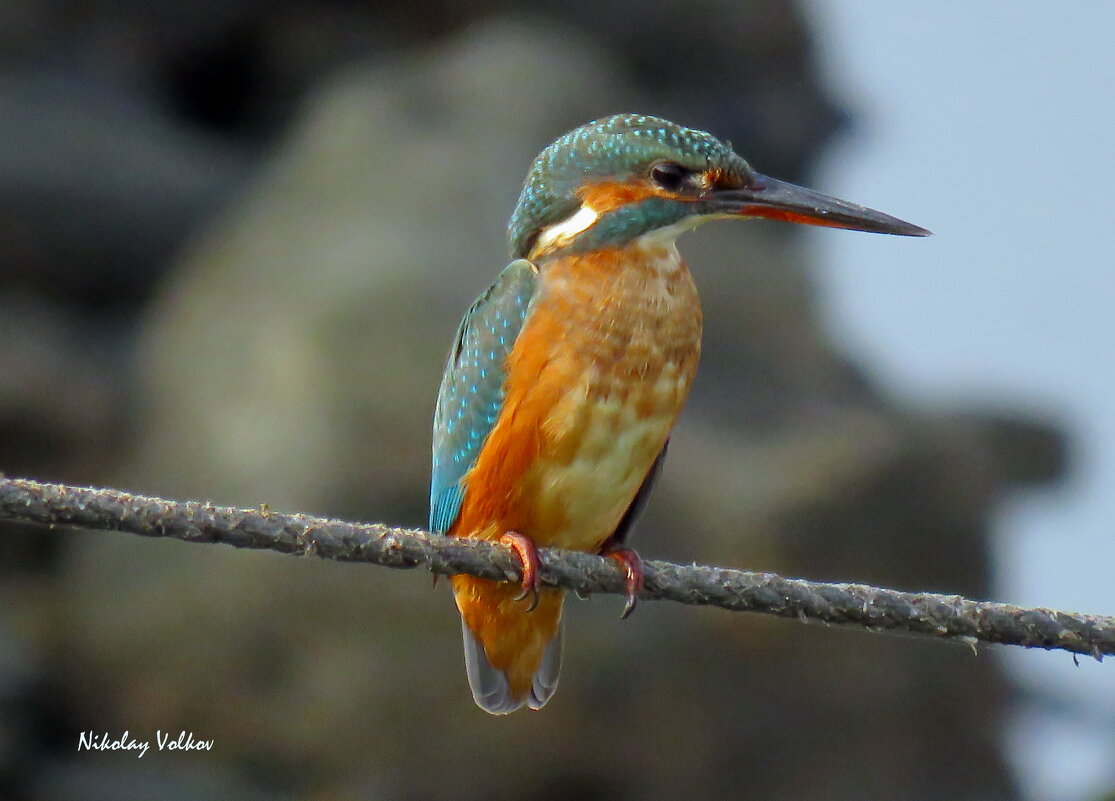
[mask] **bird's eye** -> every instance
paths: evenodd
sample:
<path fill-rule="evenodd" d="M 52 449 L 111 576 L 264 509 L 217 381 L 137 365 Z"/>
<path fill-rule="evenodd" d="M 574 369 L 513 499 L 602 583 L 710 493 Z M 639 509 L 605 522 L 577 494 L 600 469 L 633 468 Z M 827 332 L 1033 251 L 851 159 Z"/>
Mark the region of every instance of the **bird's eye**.
<path fill-rule="evenodd" d="M 652 167 L 650 173 L 652 180 L 661 188 L 667 191 L 675 192 L 682 188 L 691 172 L 681 165 L 673 162 L 659 162 Z"/>

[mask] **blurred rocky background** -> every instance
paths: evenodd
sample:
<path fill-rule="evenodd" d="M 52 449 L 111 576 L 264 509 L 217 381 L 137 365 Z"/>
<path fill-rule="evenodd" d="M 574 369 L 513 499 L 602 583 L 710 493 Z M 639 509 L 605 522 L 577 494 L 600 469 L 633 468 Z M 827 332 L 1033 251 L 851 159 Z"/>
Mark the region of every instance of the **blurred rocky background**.
<path fill-rule="evenodd" d="M 507 261 L 503 230 L 530 158 L 560 132 L 593 117 L 629 109 L 659 114 L 728 138 L 764 172 L 807 183 L 813 161 L 850 120 L 815 67 L 809 22 L 794 2 L 697 0 L 684 4 L 441 2 L 430 4 L 228 0 L 221 2 L 47 1 L 0 6 L 0 471 L 42 479 L 108 485 L 170 496 L 421 526 L 425 523 L 430 416 L 445 352 L 462 311 Z M 509 798 L 1018 799 L 1002 751 L 1011 691 L 992 660 L 957 647 L 651 603 L 621 625 L 615 597 L 571 604 L 562 691 L 545 712 L 494 720 L 474 708 L 464 679 L 457 618 L 447 591 L 420 575 L 106 534 L 0 529 L 0 797 L 11 799 L 450 799 Z M 636 540 L 644 555 L 988 597 L 987 516 L 1006 492 L 1056 481 L 1066 468 L 1059 432 L 1015 414 L 925 414 L 881 396 L 854 359 L 825 340 L 809 255 L 791 228 L 759 223 L 708 228 L 682 242 L 705 300 L 706 356 L 661 484 Z M 76 753 L 79 731 L 152 737 L 158 728 L 216 741 L 211 753 Z"/>

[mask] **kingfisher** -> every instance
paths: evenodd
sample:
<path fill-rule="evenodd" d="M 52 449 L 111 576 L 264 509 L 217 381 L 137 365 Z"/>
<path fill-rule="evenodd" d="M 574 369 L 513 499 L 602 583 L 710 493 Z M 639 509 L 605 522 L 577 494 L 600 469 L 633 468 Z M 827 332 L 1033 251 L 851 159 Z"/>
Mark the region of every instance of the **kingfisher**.
<path fill-rule="evenodd" d="M 561 136 L 535 157 L 507 230 L 512 261 L 467 311 L 452 343 L 434 414 L 430 523 L 432 532 L 502 543 L 515 552 L 522 567 L 519 585 L 460 575 L 450 579 L 462 621 L 466 671 L 475 702 L 490 714 L 506 714 L 526 706 L 538 710 L 555 694 L 561 665 L 563 591 L 541 585 L 538 547 L 557 547 L 611 556 L 624 567 L 628 615 L 643 586 L 642 562 L 626 543 L 662 468 L 670 434 L 690 390 L 701 350 L 702 314 L 694 282 L 674 243 L 678 235 L 707 220 L 762 218 L 902 236 L 925 236 L 930 232 L 889 215 L 759 174 L 727 144 L 707 133 L 652 116 L 621 114 L 589 122 Z"/>

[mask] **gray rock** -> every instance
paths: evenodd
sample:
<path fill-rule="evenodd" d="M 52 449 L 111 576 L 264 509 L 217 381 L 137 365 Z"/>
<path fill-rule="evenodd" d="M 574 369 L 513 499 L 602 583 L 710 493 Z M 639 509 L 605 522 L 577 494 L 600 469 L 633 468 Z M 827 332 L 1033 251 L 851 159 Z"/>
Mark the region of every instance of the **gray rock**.
<path fill-rule="evenodd" d="M 79 73 L 13 70 L 0 77 L 0 120 L 4 120 L 4 147 L 0 149 L 0 217 L 6 234 L 0 241 L 0 286 L 30 285 L 40 292 L 86 306 L 119 307 L 135 300 L 156 278 L 163 261 L 223 193 L 243 179 L 250 161 L 242 152 L 201 133 L 182 128 L 169 118 L 152 98 L 123 83 Z"/>

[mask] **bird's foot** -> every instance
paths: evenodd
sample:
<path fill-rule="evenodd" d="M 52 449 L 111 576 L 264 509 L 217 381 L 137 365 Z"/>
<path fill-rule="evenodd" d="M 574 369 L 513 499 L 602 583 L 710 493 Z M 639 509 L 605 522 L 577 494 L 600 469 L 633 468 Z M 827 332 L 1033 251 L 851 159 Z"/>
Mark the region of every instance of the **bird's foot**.
<path fill-rule="evenodd" d="M 644 589 L 644 575 L 642 561 L 636 551 L 629 548 L 622 547 L 606 551 L 604 555 L 615 560 L 621 564 L 625 571 L 625 589 L 626 603 L 620 619 L 626 619 L 635 609 L 639 595 Z"/>
<path fill-rule="evenodd" d="M 500 542 L 510 548 L 518 557 L 521 563 L 521 592 L 514 600 L 519 601 L 531 598 L 528 612 L 532 611 L 538 606 L 539 596 L 541 562 L 536 545 L 528 536 L 515 532 L 507 532 L 500 538 Z"/>

